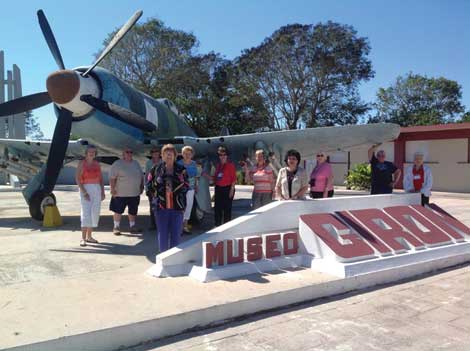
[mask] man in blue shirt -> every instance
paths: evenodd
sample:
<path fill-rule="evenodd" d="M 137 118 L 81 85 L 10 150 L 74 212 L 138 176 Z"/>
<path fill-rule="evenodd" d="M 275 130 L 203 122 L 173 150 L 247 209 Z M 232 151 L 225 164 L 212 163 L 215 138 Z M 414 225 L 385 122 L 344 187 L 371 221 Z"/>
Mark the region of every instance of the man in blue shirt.
<path fill-rule="evenodd" d="M 396 167 L 393 163 L 385 160 L 386 155 L 384 150 L 379 150 L 375 156 L 375 151 L 380 144 L 375 144 L 370 147 L 368 151 L 368 156 L 371 166 L 371 194 L 391 194 L 399 179 L 401 175 L 401 170 Z"/>

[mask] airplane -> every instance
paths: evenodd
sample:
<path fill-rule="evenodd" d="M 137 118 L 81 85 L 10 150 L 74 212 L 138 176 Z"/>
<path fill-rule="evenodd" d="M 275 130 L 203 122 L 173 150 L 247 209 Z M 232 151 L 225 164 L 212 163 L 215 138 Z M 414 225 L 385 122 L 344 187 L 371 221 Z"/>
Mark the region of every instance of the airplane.
<path fill-rule="evenodd" d="M 132 147 L 136 160 L 144 162 L 151 147 L 171 143 L 180 148 L 184 145 L 191 145 L 195 151 L 195 158 L 201 162 L 205 172 L 209 172 L 212 163 L 216 158 L 218 145 L 225 145 L 230 151 L 232 160 L 241 160 L 253 156 L 256 150 L 261 149 L 270 155 L 274 169 L 280 169 L 283 156 L 288 149 L 297 149 L 304 158 L 313 158 L 314 154 L 321 150 L 326 152 L 344 150 L 395 139 L 399 133 L 399 126 L 385 123 L 263 132 L 240 135 L 223 135 L 199 138 L 184 120 L 173 103 L 167 99 L 156 99 L 132 87 L 105 69 L 98 65 L 112 50 L 133 26 L 142 15 L 142 11 L 137 11 L 121 28 L 95 62 L 90 66 L 66 69 L 58 46 L 51 28 L 43 11 L 39 10 L 37 14 L 40 27 L 53 57 L 59 69 L 50 74 L 46 81 L 47 91 L 28 95 L 0 104 L 0 117 L 18 114 L 53 103 L 57 120 L 51 141 L 0 139 L 0 169 L 24 179 L 30 179 L 23 192 L 32 219 L 43 220 L 45 206 L 57 203 L 53 191 L 63 164 L 82 159 L 87 145 L 92 144 L 97 147 L 100 162 L 110 164 L 120 157 L 124 147 Z M 201 177 L 193 213 L 199 221 L 211 209 L 209 181 L 206 177 Z M 70 140 L 70 134 L 81 136 L 79 140 Z"/>

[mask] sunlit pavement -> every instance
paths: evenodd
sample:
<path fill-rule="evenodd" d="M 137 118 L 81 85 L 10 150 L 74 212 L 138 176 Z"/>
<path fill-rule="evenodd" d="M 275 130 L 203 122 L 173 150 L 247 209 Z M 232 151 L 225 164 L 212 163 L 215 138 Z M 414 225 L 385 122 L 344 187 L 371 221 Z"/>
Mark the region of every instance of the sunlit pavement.
<path fill-rule="evenodd" d="M 214 330 L 208 330 L 164 340 L 157 344 L 142 346 L 136 350 L 149 350 L 159 347 L 163 349 L 226 350 L 234 349 L 267 350 L 336 350 L 408 350 L 470 350 L 470 323 L 469 312 L 470 295 L 469 267 L 465 266 L 406 283 L 348 296 L 341 296 L 334 300 L 323 300 L 291 309 L 242 319 Z M 120 272 L 134 271 L 139 275 L 154 261 L 157 248 L 154 231 L 145 231 L 141 234 L 133 235 L 126 232 L 127 219 L 123 220 L 123 236 L 115 236 L 111 233 L 112 217 L 108 209 L 109 198 L 103 202 L 100 226 L 94 235 L 101 243 L 81 248 L 79 244 L 80 238 L 79 199 L 76 186 L 61 186 L 55 192 L 65 224 L 60 228 L 46 229 L 39 223 L 30 219 L 27 206 L 20 193 L 2 185 L 0 192 L 0 296 L 3 288 L 22 289 L 23 283 L 40 284 L 45 287 L 51 282 L 67 278 L 91 277 L 95 274 L 108 272 L 114 276 Z M 470 226 L 470 194 L 434 193 L 432 200 Z M 234 217 L 249 211 L 251 187 L 243 186 L 237 188 L 234 204 Z M 142 195 L 138 226 L 148 228 L 148 200 Z M 201 226 L 195 226 L 193 236 L 184 236 L 185 240 L 211 228 L 213 224 L 212 214 L 208 214 Z M 349 195 L 358 196 L 365 193 L 336 189 L 336 196 Z M 12 305 L 0 297 L 0 309 L 9 309 Z M 107 297 L 95 296 L 90 301 L 94 302 Z M 37 303 L 41 304 L 43 297 L 38 295 Z"/>
<path fill-rule="evenodd" d="M 399 350 L 428 351 L 433 350 L 466 351 L 470 350 L 470 266 L 466 265 L 404 283 L 358 293 L 342 295 L 334 298 L 324 299 L 271 313 L 266 313 L 239 320 L 219 327 L 186 334 L 130 349 L 134 351 L 161 350 L 208 350 L 212 351 L 247 350 L 319 350 Z"/>

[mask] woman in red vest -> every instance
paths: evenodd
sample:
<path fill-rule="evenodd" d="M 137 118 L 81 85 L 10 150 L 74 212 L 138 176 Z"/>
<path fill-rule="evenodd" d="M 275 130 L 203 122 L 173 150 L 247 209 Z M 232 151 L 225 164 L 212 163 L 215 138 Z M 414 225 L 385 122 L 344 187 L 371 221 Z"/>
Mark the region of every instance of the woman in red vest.
<path fill-rule="evenodd" d="M 431 191 L 433 180 L 431 171 L 429 166 L 424 165 L 424 155 L 418 151 L 414 156 L 414 164 L 410 166 L 405 169 L 404 184 L 403 182 L 404 190 L 407 192 L 421 193 L 421 202 L 422 206 L 429 204 L 429 198 L 431 195 Z"/>

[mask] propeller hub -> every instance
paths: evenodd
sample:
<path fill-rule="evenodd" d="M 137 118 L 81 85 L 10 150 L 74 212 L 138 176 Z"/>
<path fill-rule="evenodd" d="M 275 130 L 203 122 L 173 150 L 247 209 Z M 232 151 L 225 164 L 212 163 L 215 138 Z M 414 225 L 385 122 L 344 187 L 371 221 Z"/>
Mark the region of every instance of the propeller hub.
<path fill-rule="evenodd" d="M 65 104 L 73 100 L 80 90 L 80 81 L 78 75 L 75 71 L 71 70 L 61 70 L 54 72 L 48 76 L 46 83 L 48 93 L 53 102 L 57 104 Z"/>

